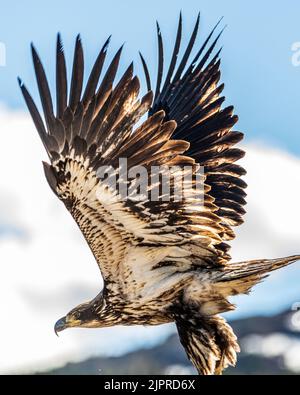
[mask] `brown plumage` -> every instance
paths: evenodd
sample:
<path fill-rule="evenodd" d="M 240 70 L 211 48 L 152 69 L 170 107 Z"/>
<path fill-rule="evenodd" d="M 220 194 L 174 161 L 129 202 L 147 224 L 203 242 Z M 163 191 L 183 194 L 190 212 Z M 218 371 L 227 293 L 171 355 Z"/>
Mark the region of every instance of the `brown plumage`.
<path fill-rule="evenodd" d="M 70 88 L 68 92 L 66 65 L 60 35 L 57 40 L 56 92 L 56 111 L 54 111 L 51 94 L 40 58 L 32 45 L 32 55 L 44 116 L 43 120 L 24 84 L 19 80 L 22 92 L 51 164 L 44 163 L 45 175 L 52 190 L 65 205 L 79 226 L 95 257 L 104 279 L 104 288 L 93 300 L 78 306 L 55 324 L 56 332 L 73 326 L 94 327 L 141 324 L 154 325 L 170 322 L 176 323 L 181 341 L 190 359 L 200 374 L 218 374 L 229 365 L 234 365 L 239 348 L 233 330 L 218 314 L 235 308 L 228 300 L 229 296 L 247 292 L 271 271 L 296 261 L 300 256 L 279 259 L 229 263 L 229 242 L 234 236 L 233 227 L 242 223 L 245 201 L 244 169 L 236 163 L 245 153 L 236 146 L 244 134 L 231 130 L 237 120 L 232 107 L 223 107 L 219 52 L 214 53 L 219 36 L 212 40 L 217 25 L 191 61 L 191 54 L 197 36 L 199 17 L 182 58 L 177 65 L 182 33 L 182 19 L 180 15 L 176 40 L 169 67 L 164 78 L 163 43 L 160 29 L 157 24 L 159 54 L 157 80 L 153 96 L 150 77 L 145 59 L 141 56 L 148 88 L 146 95 L 139 99 L 139 81 L 130 65 L 116 85 L 115 80 L 122 49 L 118 51 L 102 77 L 109 39 L 104 43 L 83 90 L 84 58 L 80 36 L 76 40 Z M 120 158 L 127 158 L 128 172 L 141 165 L 148 171 L 154 166 L 175 167 L 196 176 L 200 164 L 205 170 L 202 176 L 204 195 L 200 205 L 195 190 L 195 177 L 183 200 L 164 199 L 163 182 L 160 177 L 157 182 L 159 194 L 157 199 L 152 199 L 153 186 L 149 185 L 139 201 L 133 195 L 138 179 L 123 180 L 122 166 L 118 168 Z M 105 180 L 115 177 L 131 190 L 125 199 L 98 175 L 100 166 L 111 166 L 117 170 Z M 169 186 L 172 194 L 176 188 L 176 182 L 172 179 Z M 147 120 L 140 121 L 147 112 Z"/>

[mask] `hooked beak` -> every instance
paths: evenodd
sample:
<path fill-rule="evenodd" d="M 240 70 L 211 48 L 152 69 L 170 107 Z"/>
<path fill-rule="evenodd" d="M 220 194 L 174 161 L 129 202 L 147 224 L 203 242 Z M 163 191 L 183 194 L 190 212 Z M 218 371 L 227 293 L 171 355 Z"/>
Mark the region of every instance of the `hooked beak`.
<path fill-rule="evenodd" d="M 56 323 L 54 327 L 55 334 L 58 336 L 58 332 L 60 332 L 67 328 L 66 322 L 66 318 L 64 317 L 60 319 L 56 322 Z"/>

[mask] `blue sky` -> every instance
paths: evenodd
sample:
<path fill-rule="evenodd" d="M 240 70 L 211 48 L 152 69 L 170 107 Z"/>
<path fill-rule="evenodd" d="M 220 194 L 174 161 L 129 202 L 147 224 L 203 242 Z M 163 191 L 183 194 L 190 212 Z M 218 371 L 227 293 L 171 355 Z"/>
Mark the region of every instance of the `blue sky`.
<path fill-rule="evenodd" d="M 143 51 L 154 73 L 156 51 L 155 32 L 155 19 L 159 20 L 165 37 L 166 49 L 170 52 L 173 45 L 179 11 L 183 10 L 185 39 L 191 30 L 198 11 L 201 11 L 201 38 L 204 39 L 208 31 L 220 17 L 224 15 L 224 24 L 228 25 L 221 40 L 222 50 L 222 78 L 226 86 L 227 104 L 233 104 L 240 119 L 238 128 L 246 133 L 246 141 L 257 139 L 300 155 L 300 128 L 299 121 L 300 99 L 300 67 L 293 67 L 291 60 L 292 54 L 291 47 L 294 42 L 300 41 L 300 1 L 290 0 L 286 3 L 267 0 L 263 2 L 257 0 L 247 3 L 235 0 L 195 1 L 170 0 L 145 2 L 134 0 L 105 2 L 92 0 L 79 1 L 73 0 L 42 2 L 35 0 L 20 1 L 12 0 L 1 5 L 0 26 L 0 41 L 6 44 L 7 58 L 7 67 L 0 67 L 0 101 L 13 108 L 25 108 L 16 81 L 16 75 L 21 75 L 32 92 L 36 93 L 29 48 L 30 41 L 34 41 L 44 62 L 48 75 L 54 78 L 54 59 L 55 37 L 58 30 L 62 33 L 70 66 L 74 38 L 79 31 L 82 35 L 86 57 L 87 66 L 90 66 L 104 40 L 109 34 L 113 34 L 111 50 L 126 42 L 122 63 L 123 70 L 133 58 L 136 64 L 136 71 L 142 76 L 137 54 L 138 49 Z"/>

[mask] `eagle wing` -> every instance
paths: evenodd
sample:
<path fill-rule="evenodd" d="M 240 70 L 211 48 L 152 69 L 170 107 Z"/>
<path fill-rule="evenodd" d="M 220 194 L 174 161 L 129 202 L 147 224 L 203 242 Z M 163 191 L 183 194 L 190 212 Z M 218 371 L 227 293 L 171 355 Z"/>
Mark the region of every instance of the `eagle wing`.
<path fill-rule="evenodd" d="M 182 33 L 182 17 L 180 13 L 176 40 L 170 64 L 163 84 L 164 54 L 162 37 L 160 28 L 157 23 L 158 51 L 158 69 L 154 101 L 148 116 L 160 110 L 165 110 L 166 120 L 171 119 L 176 121 L 177 127 L 172 136 L 173 139 L 182 139 L 190 143 L 190 147 L 185 153 L 204 168 L 205 180 L 206 184 L 209 188 L 209 196 L 213 197 L 215 207 L 213 211 L 220 221 L 221 228 L 218 234 L 223 242 L 216 245 L 224 259 L 229 259 L 227 241 L 235 237 L 233 227 L 241 224 L 243 220 L 246 193 L 245 192 L 246 184 L 241 178 L 246 172 L 244 168 L 234 163 L 244 156 L 244 152 L 235 146 L 243 137 L 243 133 L 231 130 L 234 125 L 238 120 L 238 116 L 233 115 L 233 106 L 222 108 L 225 97 L 221 95 L 225 85 L 220 83 L 220 49 L 216 54 L 212 55 L 222 31 L 212 40 L 213 35 L 220 21 L 216 25 L 190 63 L 188 62 L 196 40 L 200 18 L 199 14 L 192 34 L 179 65 L 176 68 Z M 151 90 L 151 82 L 147 65 L 142 55 L 140 54 L 145 73 L 148 90 Z"/>
<path fill-rule="evenodd" d="M 176 112 L 170 103 L 168 108 L 159 105 L 159 96 L 167 90 L 175 92 L 167 78 L 162 93 L 156 92 L 154 103 L 151 90 L 139 101 L 139 81 L 133 74 L 132 63 L 117 84 L 114 84 L 122 49 L 118 51 L 101 79 L 109 38 L 98 55 L 83 91 L 84 67 L 84 58 L 80 36 L 76 40 L 70 88 L 68 93 L 66 65 L 61 39 L 58 34 L 57 44 L 56 81 L 56 113 L 54 113 L 52 98 L 44 69 L 35 49 L 32 45 L 32 55 L 44 116 L 43 120 L 32 98 L 21 80 L 19 82 L 25 100 L 51 163 L 44 163 L 45 174 L 51 188 L 68 209 L 80 228 L 96 259 L 107 287 L 121 297 L 128 296 L 127 282 L 130 281 L 130 292 L 149 282 L 144 294 L 154 294 L 153 286 L 159 287 L 162 280 L 171 287 L 174 283 L 170 279 L 181 273 L 188 274 L 192 267 L 197 266 L 208 268 L 225 263 L 228 258 L 227 247 L 222 240 L 228 225 L 222 212 L 224 204 L 216 205 L 217 199 L 222 202 L 230 201 L 230 191 L 226 190 L 226 197 L 216 197 L 229 178 L 235 179 L 236 168 L 232 163 L 231 151 L 221 148 L 232 144 L 226 137 L 234 121 L 229 110 L 219 111 L 218 105 L 211 98 L 217 96 L 215 92 L 200 91 L 193 85 L 198 97 L 193 106 L 186 107 L 186 115 L 199 120 L 189 124 L 186 116 L 177 116 L 183 111 Z M 125 200 L 106 180 L 112 178 L 120 179 L 120 158 L 126 158 L 129 170 L 141 165 L 148 170 L 153 166 L 160 166 L 186 168 L 194 175 L 198 169 L 197 160 L 206 154 L 206 160 L 198 163 L 211 164 L 209 176 L 212 180 L 204 185 L 203 205 L 195 198 L 193 184 L 186 198 L 165 200 L 161 179 L 157 180 L 159 193 L 158 199 L 152 200 L 150 195 L 153 187 L 148 186 L 143 199 L 136 199 L 134 192 L 136 180 L 126 181 L 129 193 Z M 189 81 L 202 77 L 202 85 L 213 84 L 211 76 L 213 67 L 212 61 L 208 69 L 199 70 L 200 61 L 196 71 L 195 65 L 185 74 Z M 197 141 L 196 150 L 189 145 L 194 142 L 195 130 L 204 123 L 204 118 L 211 121 L 202 137 L 202 149 Z M 104 167 L 119 169 L 100 181 L 98 170 Z M 177 71 L 180 75 L 179 82 L 183 81 L 180 70 L 189 57 L 185 55 Z M 143 122 L 139 122 L 148 111 L 151 115 Z M 172 180 L 169 187 L 174 190 L 175 184 Z M 186 90 L 188 86 L 184 81 L 182 90 Z M 217 189 L 214 194 L 208 192 L 213 188 Z M 165 94 L 165 101 L 172 96 Z"/>
<path fill-rule="evenodd" d="M 228 241 L 234 238 L 233 227 L 242 223 L 242 217 L 244 213 L 246 183 L 240 177 L 245 174 L 245 170 L 235 162 L 243 156 L 244 152 L 235 146 L 243 137 L 243 133 L 231 131 L 238 118 L 233 115 L 233 107 L 221 108 L 224 101 L 222 94 L 224 85 L 219 83 L 220 77 L 220 68 L 219 51 L 212 55 L 221 33 L 212 40 L 216 25 L 190 63 L 188 62 L 196 39 L 199 23 L 198 17 L 192 34 L 179 65 L 176 67 L 180 46 L 182 30 L 182 19 L 180 14 L 177 36 L 171 60 L 163 82 L 164 58 L 163 43 L 160 28 L 157 24 L 158 46 L 158 69 L 154 100 L 149 113 L 150 117 L 159 110 L 164 110 L 166 115 L 165 120 L 171 119 L 176 121 L 177 127 L 171 138 L 184 140 L 190 143 L 189 149 L 184 153 L 204 168 L 206 191 L 204 207 L 217 218 L 218 228 L 210 229 L 212 233 L 217 233 L 219 240 L 215 237 L 210 240 L 217 254 L 216 263 L 225 264 L 230 259 Z M 235 365 L 236 354 L 239 350 L 235 335 L 224 319 L 215 314 L 233 309 L 227 299 L 208 286 L 205 291 L 205 277 L 203 277 L 191 292 L 185 291 L 185 299 L 176 306 L 174 316 L 181 342 L 189 358 L 200 374 L 220 373 L 229 365 Z M 151 90 L 150 76 L 146 62 L 141 54 L 148 90 Z M 207 303 L 211 307 L 205 311 L 204 307 Z"/>

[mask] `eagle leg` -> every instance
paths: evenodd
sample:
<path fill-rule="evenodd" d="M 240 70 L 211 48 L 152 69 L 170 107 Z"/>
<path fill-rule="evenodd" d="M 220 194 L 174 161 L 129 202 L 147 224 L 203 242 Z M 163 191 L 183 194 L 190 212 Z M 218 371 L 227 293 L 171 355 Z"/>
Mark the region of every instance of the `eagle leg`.
<path fill-rule="evenodd" d="M 181 314 L 176 317 L 176 324 L 181 343 L 185 349 L 188 357 L 195 367 L 200 375 L 222 374 L 223 370 L 230 365 L 234 366 L 236 362 L 236 353 L 240 351 L 236 337 L 231 328 L 221 316 L 200 316 L 196 315 L 188 317 L 188 314 Z"/>

